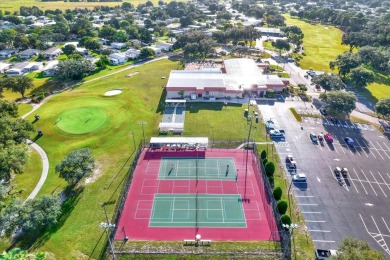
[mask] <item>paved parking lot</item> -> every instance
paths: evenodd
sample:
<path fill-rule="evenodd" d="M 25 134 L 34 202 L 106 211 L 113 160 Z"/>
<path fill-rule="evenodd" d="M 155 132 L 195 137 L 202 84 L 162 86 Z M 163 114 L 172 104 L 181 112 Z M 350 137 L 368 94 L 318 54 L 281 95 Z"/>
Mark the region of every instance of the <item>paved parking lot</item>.
<path fill-rule="evenodd" d="M 296 122 L 288 109 L 294 102 L 271 105 L 258 105 L 265 121 L 272 117 L 279 127 L 287 132 L 284 139 L 274 140 L 279 154 L 283 162 L 287 154 L 292 154 L 297 164 L 297 171 L 289 171 L 289 181 L 291 181 L 291 176 L 296 173 L 305 173 L 308 179 L 306 183 L 292 183 L 292 189 L 305 219 L 306 226 L 318 248 L 329 249 L 335 249 L 340 241 L 346 236 L 350 236 L 367 241 L 378 250 L 382 250 L 389 259 L 390 255 L 390 214 L 389 210 L 390 206 L 390 141 L 378 132 L 370 125 L 352 123 L 348 121 L 342 121 L 337 125 L 327 120 L 308 117 L 301 123 Z M 330 132 L 334 139 L 333 143 L 312 143 L 309 137 L 310 131 L 316 134 Z M 345 167 L 349 170 L 347 176 L 336 176 L 334 172 L 336 167 Z M 348 146 L 343 139 L 348 136 L 354 140 L 354 146 Z M 296 102 L 296 109 L 302 107 Z"/>

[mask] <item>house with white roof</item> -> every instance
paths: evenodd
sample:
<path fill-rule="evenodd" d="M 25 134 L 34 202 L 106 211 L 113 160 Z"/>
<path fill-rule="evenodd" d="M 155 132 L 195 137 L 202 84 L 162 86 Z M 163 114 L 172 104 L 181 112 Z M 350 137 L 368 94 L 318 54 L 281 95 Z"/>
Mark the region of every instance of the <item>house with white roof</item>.
<path fill-rule="evenodd" d="M 222 68 L 209 68 L 205 67 L 198 70 L 172 70 L 169 77 L 166 87 L 167 93 L 166 99 L 181 98 L 179 92 L 184 91 L 184 96 L 192 99 L 208 97 L 219 98 L 242 98 L 246 95 L 254 98 L 264 96 L 268 90 L 273 90 L 279 92 L 283 90 L 288 85 L 289 81 L 283 81 L 276 75 L 264 75 L 255 62 L 251 59 L 229 59 L 224 61 Z"/>
<path fill-rule="evenodd" d="M 156 44 L 155 43 L 155 47 L 160 49 L 164 51 L 171 51 L 173 48 L 173 44 L 171 43 L 160 42 Z"/>
<path fill-rule="evenodd" d="M 128 58 L 135 59 L 139 58 L 140 52 L 141 51 L 133 48 L 129 48 L 131 49 L 128 49 L 125 53 Z"/>
<path fill-rule="evenodd" d="M 3 74 L 5 71 L 6 70 L 11 66 L 11 64 L 5 63 L 0 62 L 0 74 Z"/>
<path fill-rule="evenodd" d="M 58 60 L 52 60 L 51 62 L 50 60 L 42 70 L 43 76 L 48 77 L 53 76 L 57 75 L 56 74 L 55 70 L 59 62 Z"/>
<path fill-rule="evenodd" d="M 42 52 L 42 55 L 46 58 L 50 59 L 54 59 L 59 56 L 62 52 L 58 47 L 54 47 L 50 48 Z"/>
<path fill-rule="evenodd" d="M 109 55 L 108 58 L 111 64 L 116 65 L 121 64 L 126 62 L 128 58 L 126 55 L 126 53 L 113 53 Z"/>
<path fill-rule="evenodd" d="M 16 49 L 4 49 L 6 50 L 1 50 L 0 53 L 0 58 L 9 58 L 18 53 L 18 50 Z"/>
<path fill-rule="evenodd" d="M 126 47 L 126 43 L 118 42 L 112 42 L 110 46 L 111 48 L 120 50 L 121 49 L 125 48 Z"/>

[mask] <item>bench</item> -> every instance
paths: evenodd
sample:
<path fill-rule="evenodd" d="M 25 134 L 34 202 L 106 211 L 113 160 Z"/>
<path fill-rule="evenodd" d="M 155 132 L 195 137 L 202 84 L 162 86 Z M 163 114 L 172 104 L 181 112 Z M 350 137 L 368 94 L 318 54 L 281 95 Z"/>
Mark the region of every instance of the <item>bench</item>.
<path fill-rule="evenodd" d="M 212 241 L 210 240 L 201 240 L 197 241 L 192 239 L 188 240 L 184 240 L 184 245 L 203 245 L 201 246 L 205 245 L 210 246 Z"/>
<path fill-rule="evenodd" d="M 190 240 L 184 240 L 184 244 L 187 245 L 195 245 L 196 244 L 196 240 L 192 240 L 194 239 Z"/>

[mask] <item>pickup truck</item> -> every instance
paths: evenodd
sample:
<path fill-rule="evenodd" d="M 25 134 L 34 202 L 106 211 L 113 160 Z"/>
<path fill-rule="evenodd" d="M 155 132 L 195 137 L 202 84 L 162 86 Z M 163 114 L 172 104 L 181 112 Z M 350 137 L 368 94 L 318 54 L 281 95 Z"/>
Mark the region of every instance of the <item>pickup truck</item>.
<path fill-rule="evenodd" d="M 315 252 L 316 259 L 319 260 L 324 260 L 329 259 L 329 258 L 337 255 L 337 250 L 331 250 L 317 249 Z"/>
<path fill-rule="evenodd" d="M 269 133 L 271 137 L 284 137 L 285 133 L 285 131 L 283 130 L 273 129 L 275 130 L 270 130 Z"/>

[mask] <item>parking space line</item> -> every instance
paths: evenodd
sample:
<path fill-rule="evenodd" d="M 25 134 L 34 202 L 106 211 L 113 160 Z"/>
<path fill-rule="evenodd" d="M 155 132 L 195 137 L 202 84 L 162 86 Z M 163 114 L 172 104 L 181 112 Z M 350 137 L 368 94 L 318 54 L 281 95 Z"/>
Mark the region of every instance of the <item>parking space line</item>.
<path fill-rule="evenodd" d="M 380 154 L 378 150 L 373 144 L 370 140 L 369 142 L 373 148 L 374 150 L 375 148 L 375 150 L 379 155 L 383 160 L 385 158 Z"/>
<path fill-rule="evenodd" d="M 354 187 L 357 193 L 359 193 L 359 192 L 355 184 L 354 183 L 353 178 L 352 180 L 350 173 L 349 176 L 348 180 L 350 180 Z"/>
<path fill-rule="evenodd" d="M 329 233 L 332 231 L 324 230 L 307 230 L 310 232 L 318 232 Z"/>
<path fill-rule="evenodd" d="M 382 188 L 380 182 L 379 184 L 376 178 L 370 169 L 370 172 L 373 177 L 375 181 L 378 185 L 381 190 L 385 196 L 386 198 L 387 196 L 385 192 L 384 192 Z"/>
<path fill-rule="evenodd" d="M 376 141 L 376 142 L 381 149 L 388 158 L 389 160 L 390 158 L 389 154 L 388 156 L 386 152 L 383 148 L 382 148 L 378 141 Z"/>
<path fill-rule="evenodd" d="M 325 223 L 328 221 L 322 220 L 305 220 L 305 222 L 312 223 Z"/>
<path fill-rule="evenodd" d="M 361 215 L 359 213 L 359 215 L 364 226 L 368 234 L 384 249 L 386 253 L 388 253 L 390 256 L 390 251 L 387 245 L 385 240 L 384 240 L 383 236 L 380 231 L 373 217 L 371 216 L 372 219 L 377 229 L 378 233 L 370 232 L 367 227 Z M 380 239 L 376 239 L 379 235 Z"/>
<path fill-rule="evenodd" d="M 376 196 L 378 196 L 376 192 L 371 183 L 362 169 L 361 170 L 362 174 L 364 175 L 367 181 L 371 187 L 374 192 Z"/>
<path fill-rule="evenodd" d="M 353 169 L 353 170 L 355 173 L 359 181 L 366 193 L 368 196 L 368 193 L 363 184 L 359 176 L 354 168 Z"/>
<path fill-rule="evenodd" d="M 313 240 L 313 242 L 328 243 L 335 243 L 335 241 L 327 240 Z"/>
<path fill-rule="evenodd" d="M 346 184 L 344 179 L 340 176 L 339 177 L 339 178 L 336 177 L 333 170 L 330 165 L 327 166 L 329 166 L 332 177 L 339 183 L 341 183 L 344 188 L 348 191 L 349 191 L 349 189 Z"/>
<path fill-rule="evenodd" d="M 302 203 L 304 204 L 300 203 L 298 204 L 301 206 L 318 206 L 318 204 L 316 203 Z"/>
<path fill-rule="evenodd" d="M 322 214 L 322 212 L 314 212 L 302 211 L 302 214 Z"/>
<path fill-rule="evenodd" d="M 382 179 L 384 183 L 387 187 L 390 191 L 390 184 L 388 184 L 381 174 L 382 173 L 378 172 L 379 175 Z"/>
<path fill-rule="evenodd" d="M 376 158 L 376 157 L 372 151 L 371 150 L 371 149 L 367 143 L 363 140 L 362 139 L 362 143 L 364 143 L 366 148 L 369 150 L 371 155 L 373 155 L 374 158 Z"/>
<path fill-rule="evenodd" d="M 311 198 L 315 196 L 309 195 L 296 195 L 295 197 L 299 198 L 303 198 L 306 197 Z"/>
<path fill-rule="evenodd" d="M 359 148 L 360 146 L 361 150 L 363 150 L 363 151 L 367 157 L 369 157 L 367 152 L 365 151 L 365 147 L 367 150 L 368 147 L 360 145 L 360 143 L 356 140 L 355 141 L 359 144 Z"/>

